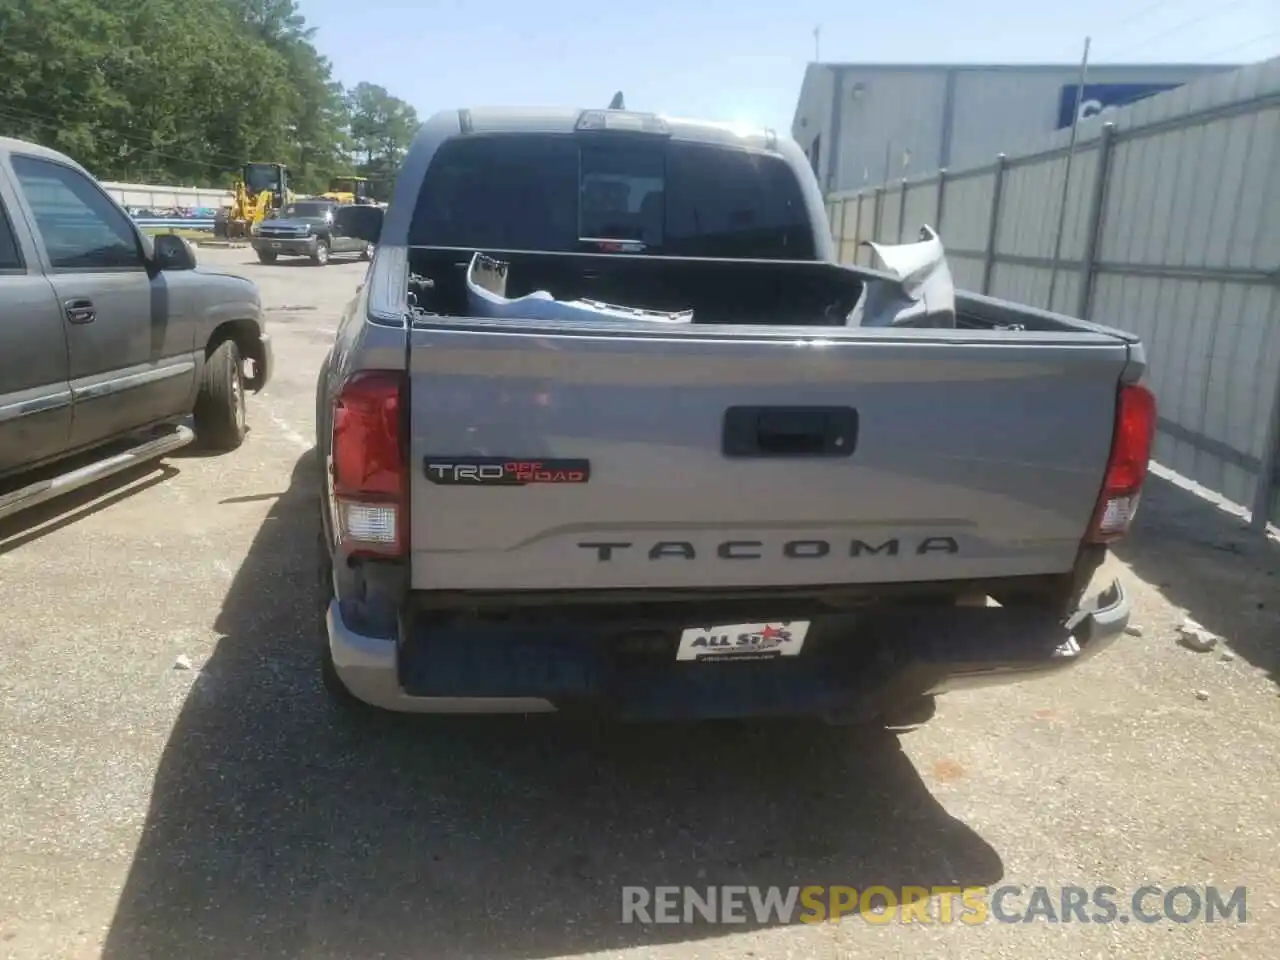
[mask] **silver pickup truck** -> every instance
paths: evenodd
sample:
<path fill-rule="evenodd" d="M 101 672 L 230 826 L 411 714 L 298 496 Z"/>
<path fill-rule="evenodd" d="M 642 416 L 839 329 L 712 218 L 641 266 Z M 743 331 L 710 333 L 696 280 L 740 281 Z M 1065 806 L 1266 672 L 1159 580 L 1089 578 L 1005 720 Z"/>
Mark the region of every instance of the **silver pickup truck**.
<path fill-rule="evenodd" d="M 346 702 L 419 712 L 597 710 L 627 718 L 817 715 L 837 723 L 916 713 L 941 691 L 1038 675 L 1080 663 L 1124 633 L 1130 603 L 1118 581 L 1085 598 L 1109 544 L 1128 530 L 1145 476 L 1156 412 L 1137 338 L 1113 329 L 953 289 L 939 280 L 935 240 L 883 251 L 888 271 L 835 264 L 819 188 L 799 147 L 786 139 L 618 110 L 456 110 L 433 116 L 416 135 L 387 211 L 364 210 L 359 235 L 378 246 L 365 284 L 347 310 L 318 381 L 316 419 L 323 472 L 321 576 L 327 594 L 322 665 L 329 691 Z"/>
<path fill-rule="evenodd" d="M 195 251 L 185 239 L 170 235 L 148 238 L 85 170 L 60 153 L 23 141 L 0 138 L 0 518 L 175 450 L 196 439 L 208 448 L 227 450 L 239 446 L 246 434 L 245 389 L 262 389 L 271 374 L 272 354 L 256 285 L 241 278 L 196 269 Z"/>

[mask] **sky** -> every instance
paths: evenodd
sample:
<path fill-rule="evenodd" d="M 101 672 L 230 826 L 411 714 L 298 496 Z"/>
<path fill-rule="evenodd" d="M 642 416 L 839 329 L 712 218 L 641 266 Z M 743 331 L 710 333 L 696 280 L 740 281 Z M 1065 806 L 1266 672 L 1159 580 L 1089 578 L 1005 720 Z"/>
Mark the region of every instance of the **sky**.
<path fill-rule="evenodd" d="M 1039 6 L 1032 0 L 893 0 L 889 3 L 846 0 L 612 0 L 298 0 L 301 11 L 316 29 L 315 45 L 333 62 L 336 78 L 349 85 L 369 80 L 412 104 L 424 119 L 438 110 L 493 105 L 606 106 L 616 90 L 623 90 L 629 108 L 696 118 L 742 123 L 789 132 L 805 66 L 815 59 L 814 28 L 820 26 L 818 56 L 821 61 L 880 63 L 1079 63 L 1086 34 L 1092 37 L 1092 63 L 1248 63 L 1280 55 L 1280 0 L 1083 0 Z"/>

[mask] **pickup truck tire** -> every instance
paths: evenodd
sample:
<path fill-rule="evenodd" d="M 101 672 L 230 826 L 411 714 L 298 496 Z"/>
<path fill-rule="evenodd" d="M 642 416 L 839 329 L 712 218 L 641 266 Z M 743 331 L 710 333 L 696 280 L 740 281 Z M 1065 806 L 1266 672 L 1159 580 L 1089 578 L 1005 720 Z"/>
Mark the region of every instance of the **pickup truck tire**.
<path fill-rule="evenodd" d="M 276 262 L 278 256 L 276 253 L 268 251 L 258 251 L 257 255 L 260 262 L 264 264 L 271 264 Z"/>
<path fill-rule="evenodd" d="M 247 432 L 243 370 L 239 349 L 233 340 L 224 340 L 212 351 L 203 368 L 194 410 L 195 429 L 199 443 L 208 449 L 230 451 L 240 447 Z"/>
<path fill-rule="evenodd" d="M 311 260 L 314 265 L 321 266 L 325 266 L 329 261 L 330 248 L 328 239 L 322 238 L 317 241 L 316 249 L 311 256 Z"/>

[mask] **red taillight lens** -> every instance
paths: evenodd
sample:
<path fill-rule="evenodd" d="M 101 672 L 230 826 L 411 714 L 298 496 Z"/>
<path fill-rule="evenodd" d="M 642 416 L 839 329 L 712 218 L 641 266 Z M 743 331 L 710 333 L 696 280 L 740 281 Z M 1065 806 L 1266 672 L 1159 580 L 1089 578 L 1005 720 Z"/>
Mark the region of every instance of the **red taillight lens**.
<path fill-rule="evenodd" d="M 356 553 L 399 554 L 403 546 L 402 527 L 407 480 L 402 428 L 403 376 L 397 372 L 367 371 L 355 374 L 342 386 L 333 406 L 332 480 L 339 537 Z"/>
<path fill-rule="evenodd" d="M 1136 514 L 1142 486 L 1146 478 L 1156 424 L 1156 399 L 1144 385 L 1122 385 L 1118 394 L 1113 438 L 1102 489 L 1086 541 L 1103 544 L 1118 539 L 1126 534 Z"/>

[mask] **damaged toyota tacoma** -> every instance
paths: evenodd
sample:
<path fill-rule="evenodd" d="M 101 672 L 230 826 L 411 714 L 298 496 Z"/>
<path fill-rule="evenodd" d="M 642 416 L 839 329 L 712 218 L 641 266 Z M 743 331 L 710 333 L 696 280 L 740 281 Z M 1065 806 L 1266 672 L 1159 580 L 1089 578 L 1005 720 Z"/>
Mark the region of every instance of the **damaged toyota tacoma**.
<path fill-rule="evenodd" d="M 615 110 L 458 110 L 437 114 L 418 131 L 387 210 L 360 208 L 356 235 L 378 246 L 366 281 L 347 309 L 317 383 L 317 441 L 322 477 L 320 563 L 325 595 L 322 668 L 328 690 L 344 702 L 412 712 L 529 712 L 583 708 L 629 719 L 807 715 L 848 723 L 917 713 L 943 691 L 1046 674 L 1080 663 L 1124 634 L 1130 603 L 1119 581 L 1090 586 L 1110 544 L 1129 529 L 1146 472 L 1156 413 L 1138 338 L 1116 329 L 953 289 L 939 238 L 877 249 L 884 270 L 836 264 L 818 185 L 800 148 L 783 137 Z"/>

